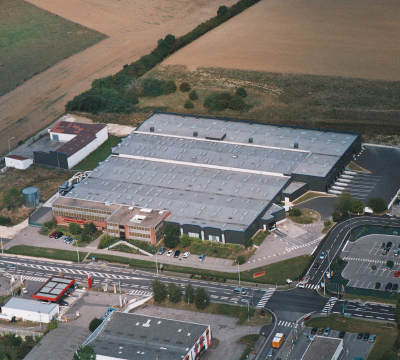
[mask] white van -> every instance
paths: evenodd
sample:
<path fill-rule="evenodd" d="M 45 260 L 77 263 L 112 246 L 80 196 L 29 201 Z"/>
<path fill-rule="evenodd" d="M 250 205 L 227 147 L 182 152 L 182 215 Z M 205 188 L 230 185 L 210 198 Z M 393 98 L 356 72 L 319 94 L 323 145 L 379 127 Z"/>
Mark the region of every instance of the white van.
<path fill-rule="evenodd" d="M 234 294 L 246 295 L 247 293 L 248 292 L 244 289 L 240 287 L 236 287 L 234 290 Z"/>

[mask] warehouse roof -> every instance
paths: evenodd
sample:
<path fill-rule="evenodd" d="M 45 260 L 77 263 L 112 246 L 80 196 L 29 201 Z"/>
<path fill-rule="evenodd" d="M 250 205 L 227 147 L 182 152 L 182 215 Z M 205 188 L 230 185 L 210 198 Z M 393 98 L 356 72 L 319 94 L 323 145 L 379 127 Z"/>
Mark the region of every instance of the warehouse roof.
<path fill-rule="evenodd" d="M 289 181 L 289 177 L 280 177 L 191 166 L 152 161 L 147 161 L 111 156 L 94 170 L 88 177 L 64 197 L 72 202 L 76 199 L 91 201 L 106 202 L 162 210 L 169 210 L 171 214 L 168 221 L 229 229 L 244 231 L 275 197 L 284 185 Z M 74 201 L 79 204 L 79 200 Z"/>
<path fill-rule="evenodd" d="M 149 316 L 118 312 L 114 311 L 97 336 L 93 340 L 88 342 L 93 348 L 96 354 L 110 357 L 118 359 L 135 360 L 139 359 L 144 360 L 154 360 L 157 356 L 161 359 L 166 360 L 173 360 L 182 359 L 195 344 L 206 330 L 210 327 L 205 325 Z"/>
<path fill-rule="evenodd" d="M 49 314 L 58 306 L 57 304 L 49 303 L 43 303 L 39 301 L 27 299 L 13 297 L 2 307 L 8 308 L 27 311 L 38 312 L 45 314 Z"/>
<path fill-rule="evenodd" d="M 59 122 L 52 128 L 51 127 L 50 132 L 59 133 L 80 135 L 85 134 L 90 134 L 94 135 L 108 125 L 103 124 L 99 124 L 85 123 L 76 122 L 74 117 L 68 115 L 61 118 Z"/>

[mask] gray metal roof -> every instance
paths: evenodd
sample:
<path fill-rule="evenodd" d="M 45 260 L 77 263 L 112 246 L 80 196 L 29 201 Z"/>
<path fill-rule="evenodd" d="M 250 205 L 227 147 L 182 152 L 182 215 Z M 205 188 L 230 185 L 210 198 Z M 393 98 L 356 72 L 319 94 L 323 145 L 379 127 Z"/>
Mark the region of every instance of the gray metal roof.
<path fill-rule="evenodd" d="M 193 224 L 242 231 L 248 227 L 265 208 L 287 182 L 290 178 L 263 175 L 166 163 L 155 161 L 145 161 L 112 156 L 101 164 L 82 182 L 65 196 L 71 198 L 103 202 L 108 201 L 119 204 L 171 211 L 171 215 L 167 220 L 185 224 Z"/>
<path fill-rule="evenodd" d="M 20 298 L 13 297 L 2 307 L 5 308 L 15 309 L 35 312 L 39 312 L 45 314 L 49 314 L 59 305 L 52 303 L 43 303 L 39 301 Z"/>
<path fill-rule="evenodd" d="M 159 359 L 168 360 L 173 360 L 182 359 L 199 339 L 209 326 L 199 324 L 135 314 L 125 313 L 114 311 L 105 325 L 98 335 L 90 344 L 93 348 L 96 354 L 121 359 L 135 360 L 139 359 L 144 360 L 155 360 L 157 355 Z"/>
<path fill-rule="evenodd" d="M 305 353 L 302 359 L 305 360 L 328 359 L 332 359 L 337 350 L 339 346 L 343 346 L 343 340 L 341 339 L 329 337 L 315 336 L 313 341 Z"/>

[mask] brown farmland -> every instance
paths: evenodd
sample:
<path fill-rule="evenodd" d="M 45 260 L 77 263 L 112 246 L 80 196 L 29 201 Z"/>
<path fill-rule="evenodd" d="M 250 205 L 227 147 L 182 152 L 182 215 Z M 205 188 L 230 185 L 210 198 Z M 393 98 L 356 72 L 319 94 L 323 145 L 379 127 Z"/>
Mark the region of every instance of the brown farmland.
<path fill-rule="evenodd" d="M 164 61 L 163 65 L 185 65 L 190 71 L 200 67 L 207 67 L 300 74 L 325 75 L 384 80 L 400 80 L 400 23 L 398 19 L 400 12 L 400 2 L 393 0 L 384 1 L 366 0 L 345 0 L 331 1 L 309 0 L 263 0 L 179 51 Z"/>
<path fill-rule="evenodd" d="M 113 74 L 120 70 L 124 64 L 129 63 L 150 52 L 157 45 L 157 40 L 170 33 L 176 36 L 183 35 L 200 23 L 214 16 L 220 5 L 233 5 L 237 0 L 204 0 L 200 1 L 186 0 L 122 0 L 118 1 L 106 0 L 28 0 L 33 4 L 69 20 L 105 34 L 108 38 L 93 46 L 58 63 L 54 66 L 28 80 L 14 90 L 0 97 L 0 153 L 4 153 L 7 148 L 7 140 L 14 136 L 11 146 L 32 135 L 52 122 L 63 112 L 65 103 L 90 87 L 91 82 L 95 79 Z"/>

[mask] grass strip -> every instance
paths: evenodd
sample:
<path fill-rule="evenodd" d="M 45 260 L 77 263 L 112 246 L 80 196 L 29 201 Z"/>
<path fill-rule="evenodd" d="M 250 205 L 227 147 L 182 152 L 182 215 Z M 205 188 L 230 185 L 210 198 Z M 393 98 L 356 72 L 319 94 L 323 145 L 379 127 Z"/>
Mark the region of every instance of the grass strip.
<path fill-rule="evenodd" d="M 296 205 L 318 197 L 325 196 L 324 194 L 311 191 L 309 191 L 297 199 L 293 201 L 293 204 Z"/>
<path fill-rule="evenodd" d="M 300 277 L 312 261 L 312 257 L 307 254 L 275 263 L 240 272 L 241 281 L 265 284 L 275 284 L 282 285 L 286 284 L 286 279 L 296 279 Z M 207 277 L 214 278 L 214 280 L 223 279 L 229 279 L 234 280 L 238 279 L 238 274 L 235 272 L 231 273 L 215 271 L 204 269 L 194 268 L 168 264 L 164 264 L 164 271 L 190 274 Z M 155 263 L 150 261 L 133 259 L 124 257 L 106 254 L 97 254 L 93 253 L 88 256 L 96 256 L 101 261 L 106 261 L 115 263 L 126 264 L 132 267 L 136 267 L 155 270 Z M 262 272 L 265 271 L 265 275 L 253 279 L 253 274 Z M 162 263 L 162 259 L 159 258 L 159 263 Z"/>
<path fill-rule="evenodd" d="M 376 341 L 368 357 L 368 360 L 381 360 L 384 353 L 389 350 L 395 350 L 395 342 L 398 336 L 398 330 L 395 324 L 378 323 L 370 321 L 354 319 L 347 317 L 343 320 L 343 316 L 333 315 L 329 315 L 331 316 L 312 319 L 307 322 L 305 326 L 314 327 L 329 327 L 334 330 L 350 332 L 352 333 L 365 332 L 377 335 Z"/>
<path fill-rule="evenodd" d="M 52 249 L 23 245 L 16 245 L 4 251 L 8 254 L 22 255 L 36 257 L 52 259 L 57 260 L 62 260 L 76 262 L 78 261 L 77 252 L 75 251 L 64 250 L 56 249 Z M 84 259 L 88 252 L 79 252 L 79 258 L 80 260 Z"/>

